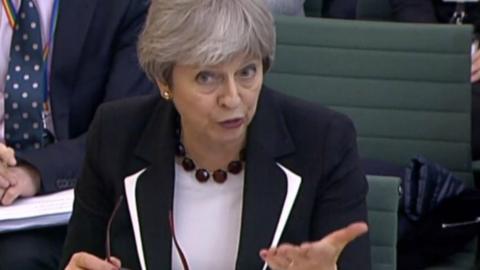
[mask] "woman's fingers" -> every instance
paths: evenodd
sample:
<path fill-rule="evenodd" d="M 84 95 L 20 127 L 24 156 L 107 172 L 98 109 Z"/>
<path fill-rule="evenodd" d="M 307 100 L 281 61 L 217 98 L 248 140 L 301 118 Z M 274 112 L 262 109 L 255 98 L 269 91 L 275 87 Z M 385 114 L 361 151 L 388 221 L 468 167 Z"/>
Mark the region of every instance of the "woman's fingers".
<path fill-rule="evenodd" d="M 356 238 L 362 235 L 368 231 L 368 227 L 366 223 L 362 222 L 357 222 L 350 225 L 344 228 L 335 231 L 331 233 L 326 236 L 319 242 L 313 244 L 313 248 L 315 248 L 315 245 L 326 244 L 332 245 L 335 248 L 340 252 L 344 249 L 345 246 Z"/>
<path fill-rule="evenodd" d="M 305 260 L 307 260 L 306 254 L 304 250 L 302 250 L 299 246 L 295 246 L 290 244 L 283 244 L 277 248 L 273 248 L 269 250 L 262 250 L 260 253 L 261 257 L 267 262 L 270 267 L 275 270 L 280 269 L 296 269 L 297 266 L 305 264 Z"/>
<path fill-rule="evenodd" d="M 346 245 L 361 235 L 368 231 L 368 227 L 366 223 L 362 222 L 358 222 L 341 229 L 335 231 L 329 234 L 320 240 L 313 242 L 303 244 L 299 246 L 288 244 L 283 244 L 277 248 L 265 249 L 260 251 L 260 255 L 265 262 L 274 270 L 283 270 L 287 269 L 291 270 L 304 269 L 336 269 L 337 260 Z"/>
<path fill-rule="evenodd" d="M 277 252 L 280 256 L 282 256 L 288 260 L 289 264 L 293 264 L 291 263 L 294 262 L 298 264 L 303 264 L 304 261 L 308 259 L 306 250 L 305 249 L 301 249 L 301 247 L 292 245 L 290 244 L 282 244 L 282 245 L 278 247 Z"/>
<path fill-rule="evenodd" d="M 277 249 L 276 248 L 272 248 L 268 250 L 262 250 L 260 254 L 260 255 L 265 262 L 269 265 L 270 269 L 275 270 L 280 270 L 287 269 L 290 263 L 290 260 L 289 260 L 282 255 L 279 254 Z"/>
<path fill-rule="evenodd" d="M 121 268 L 121 261 L 117 258 L 112 256 L 108 259 L 107 260 L 107 261 L 116 266 L 119 268 Z"/>
<path fill-rule="evenodd" d="M 80 252 L 74 254 L 71 259 L 65 270 L 119 270 L 119 267 L 113 264 L 88 253 L 84 252 Z"/>
<path fill-rule="evenodd" d="M 271 256 L 267 257 L 266 261 L 269 266 L 272 270 L 279 270 L 288 269 L 289 266 L 291 261 L 288 260 L 282 256 L 278 255 L 273 255 L 275 256 Z"/>

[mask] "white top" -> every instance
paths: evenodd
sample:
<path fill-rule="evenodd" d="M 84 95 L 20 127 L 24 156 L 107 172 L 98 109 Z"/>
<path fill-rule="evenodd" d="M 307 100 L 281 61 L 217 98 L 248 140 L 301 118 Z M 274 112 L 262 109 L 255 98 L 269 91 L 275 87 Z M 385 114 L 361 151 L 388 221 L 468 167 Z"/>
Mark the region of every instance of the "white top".
<path fill-rule="evenodd" d="M 186 172 L 180 164 L 175 163 L 175 179 L 173 209 L 175 232 L 177 239 L 191 269 L 230 270 L 235 269 L 240 235 L 244 180 L 244 170 L 237 175 L 229 174 L 226 182 L 222 184 L 215 183 L 211 178 L 205 183 L 200 183 L 195 179 L 194 172 Z M 172 240 L 172 270 L 183 270 L 179 255 Z"/>

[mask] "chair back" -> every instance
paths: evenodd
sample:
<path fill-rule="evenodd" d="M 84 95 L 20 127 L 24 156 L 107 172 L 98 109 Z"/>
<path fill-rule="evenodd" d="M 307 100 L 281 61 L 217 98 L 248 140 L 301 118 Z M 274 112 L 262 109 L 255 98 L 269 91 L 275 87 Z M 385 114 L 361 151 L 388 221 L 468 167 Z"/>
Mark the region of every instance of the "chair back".
<path fill-rule="evenodd" d="M 276 17 L 277 43 L 276 58 L 271 71 L 266 78 L 266 84 L 282 92 L 322 104 L 346 114 L 354 121 L 358 135 L 359 152 L 362 157 L 385 160 L 405 167 L 414 155 L 422 154 L 429 160 L 441 164 L 466 181 L 467 185 L 473 185 L 471 158 L 471 128 L 470 42 L 472 30 L 470 26 L 392 23 L 365 21 L 356 21 L 295 17 Z M 450 261 L 446 265 L 473 265 L 475 259 L 474 246 L 469 247 Z"/>
<path fill-rule="evenodd" d="M 399 200 L 399 190 L 400 178 L 396 177 L 379 176 L 367 175 L 369 187 L 369 192 L 367 197 L 368 215 L 371 246 L 372 266 L 372 270 L 396 270 L 396 254 L 397 232 L 398 216 L 397 212 Z"/>

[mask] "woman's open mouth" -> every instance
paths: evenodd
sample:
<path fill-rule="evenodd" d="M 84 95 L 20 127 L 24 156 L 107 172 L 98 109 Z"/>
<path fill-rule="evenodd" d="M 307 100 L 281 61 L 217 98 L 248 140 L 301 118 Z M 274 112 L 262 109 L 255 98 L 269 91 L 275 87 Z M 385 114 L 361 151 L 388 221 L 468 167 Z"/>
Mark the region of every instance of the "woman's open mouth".
<path fill-rule="evenodd" d="M 220 124 L 223 128 L 230 129 L 234 129 L 238 128 L 243 125 L 244 121 L 244 118 L 240 117 L 236 118 L 234 118 L 220 122 Z"/>

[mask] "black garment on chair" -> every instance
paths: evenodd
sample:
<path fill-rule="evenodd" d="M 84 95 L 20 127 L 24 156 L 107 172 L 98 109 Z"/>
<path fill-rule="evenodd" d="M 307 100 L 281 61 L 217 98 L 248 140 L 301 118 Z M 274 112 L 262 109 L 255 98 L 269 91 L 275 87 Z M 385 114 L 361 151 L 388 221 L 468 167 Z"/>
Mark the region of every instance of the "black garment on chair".
<path fill-rule="evenodd" d="M 398 270 L 404 270 L 421 269 L 434 264 L 459 251 L 477 235 L 480 228 L 480 223 L 476 222 L 480 215 L 480 191 L 473 189 L 464 188 L 463 182 L 446 169 L 422 157 L 418 157 L 413 159 L 406 171 L 406 174 L 402 183 L 403 191 L 399 212 L 399 229 L 397 249 L 398 259 Z"/>
<path fill-rule="evenodd" d="M 452 172 L 438 164 L 432 162 L 421 156 L 415 156 L 411 161 L 405 172 L 405 176 L 401 184 L 403 192 L 401 198 L 400 205 L 401 209 L 410 220 L 418 221 L 439 207 L 447 199 L 458 196 L 465 188 L 463 181 L 455 176 Z"/>
<path fill-rule="evenodd" d="M 418 221 L 413 221 L 407 218 L 400 211 L 400 217 L 403 223 L 398 226 L 403 226 L 404 232 L 397 245 L 397 269 L 402 270 L 423 269 L 428 266 L 432 265 L 459 251 L 476 236 L 480 230 L 480 223 L 472 223 L 476 218 L 480 216 L 480 193 L 478 190 L 466 189 L 459 195 L 446 200 L 433 211 Z M 442 228 L 442 224 L 462 223 L 466 221 L 465 225 L 457 226 L 446 228 Z"/>

